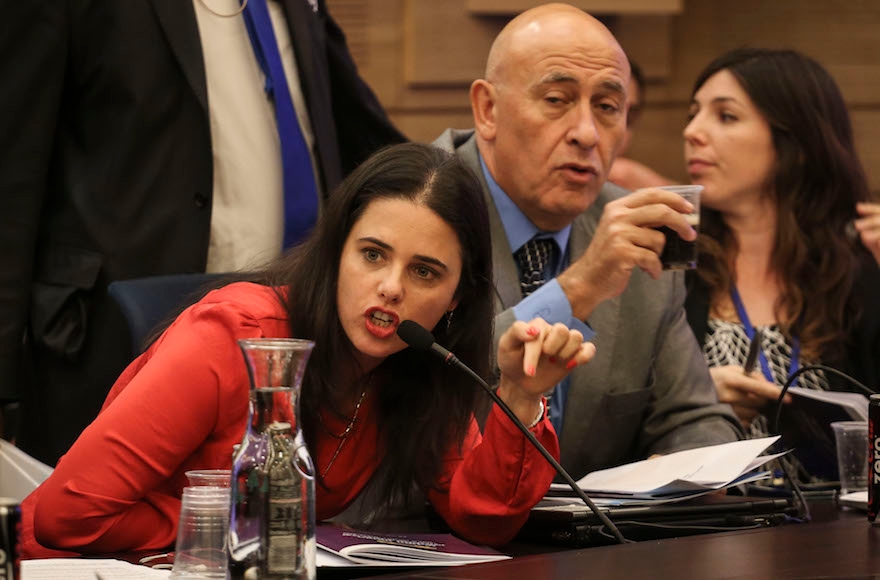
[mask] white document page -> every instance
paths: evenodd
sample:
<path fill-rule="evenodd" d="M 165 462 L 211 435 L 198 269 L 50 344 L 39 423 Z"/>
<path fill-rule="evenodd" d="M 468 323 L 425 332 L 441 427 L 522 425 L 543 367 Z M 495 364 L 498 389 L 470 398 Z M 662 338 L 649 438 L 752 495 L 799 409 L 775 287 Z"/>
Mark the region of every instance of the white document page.
<path fill-rule="evenodd" d="M 710 489 L 719 489 L 750 470 L 769 460 L 775 456 L 757 457 L 779 438 L 779 436 L 739 441 L 682 451 L 650 459 L 590 473 L 576 483 L 587 492 L 623 494 L 646 494 L 667 488 L 672 482 L 683 481 Z"/>
<path fill-rule="evenodd" d="M 157 570 L 144 566 L 113 559 L 57 558 L 49 559 L 25 560 L 21 562 L 21 572 L 22 580 L 97 580 L 101 577 L 105 580 L 152 580 L 169 579 L 171 570 Z"/>
<path fill-rule="evenodd" d="M 720 490 L 770 478 L 772 474 L 768 471 L 760 471 L 754 470 L 734 480 L 729 484 L 717 489 L 710 489 L 700 488 L 696 490 L 687 490 L 679 493 L 660 495 L 650 495 L 646 494 L 634 495 L 611 494 L 605 495 L 594 495 L 590 498 L 597 507 L 632 506 L 642 506 L 681 502 L 699 497 Z M 552 491 L 563 495 L 553 495 L 545 496 L 533 509 L 537 510 L 564 511 L 570 511 L 572 507 L 579 506 L 586 510 L 588 509 L 584 501 L 573 492 L 567 484 L 554 483 L 550 485 Z"/>

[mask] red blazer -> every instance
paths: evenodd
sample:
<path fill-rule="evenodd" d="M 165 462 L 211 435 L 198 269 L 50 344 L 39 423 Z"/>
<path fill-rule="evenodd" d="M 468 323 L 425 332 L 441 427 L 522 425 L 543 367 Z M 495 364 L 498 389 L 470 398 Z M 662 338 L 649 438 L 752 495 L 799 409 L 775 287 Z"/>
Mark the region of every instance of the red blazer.
<path fill-rule="evenodd" d="M 285 312 L 272 288 L 246 283 L 237 283 L 212 292 L 181 315 L 151 347 L 127 368 L 111 390 L 100 414 L 65 455 L 50 478 L 23 502 L 22 551 L 25 559 L 56 554 L 37 543 L 80 553 L 101 553 L 164 549 L 174 543 L 185 470 L 230 467 L 232 446 L 241 441 L 248 414 L 249 381 L 237 342 L 240 338 L 290 336 Z M 529 509 L 546 493 L 555 472 L 500 410 L 492 409 L 482 437 L 474 420 L 462 451 L 450 448 L 440 480 L 427 498 L 456 532 L 477 543 L 501 544 L 511 539 L 527 518 Z M 317 485 L 317 517 L 324 520 L 343 511 L 367 484 L 382 459 L 372 398 L 368 396 L 359 411 L 362 418 L 325 477 L 326 488 Z M 324 472 L 340 440 L 319 431 L 313 456 L 318 472 Z M 547 418 L 532 429 L 540 441 L 558 457 L 557 438 Z M 330 416 L 325 417 L 332 432 L 341 432 L 346 425 Z"/>

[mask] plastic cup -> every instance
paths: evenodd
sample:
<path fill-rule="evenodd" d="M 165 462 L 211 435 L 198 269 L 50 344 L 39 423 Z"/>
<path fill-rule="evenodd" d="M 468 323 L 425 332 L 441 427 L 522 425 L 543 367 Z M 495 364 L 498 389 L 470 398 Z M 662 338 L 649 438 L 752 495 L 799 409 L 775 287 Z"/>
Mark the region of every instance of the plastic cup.
<path fill-rule="evenodd" d="M 190 487 L 212 487 L 229 488 L 231 480 L 231 471 L 222 469 L 210 469 L 206 470 L 192 470 L 185 472 Z"/>
<path fill-rule="evenodd" d="M 842 421 L 830 423 L 835 435 L 839 477 L 841 488 L 841 495 L 856 491 L 868 490 L 868 462 L 869 458 L 868 439 L 868 427 L 866 421 Z"/>
<path fill-rule="evenodd" d="M 179 524 L 175 549 L 174 562 L 170 578 L 175 579 L 225 579 L 227 570 L 226 540 L 229 518 L 230 496 L 229 489 L 209 486 L 185 487 L 182 494 Z"/>
<path fill-rule="evenodd" d="M 664 270 L 672 270 L 693 269 L 697 267 L 697 247 L 696 240 L 692 241 L 683 240 L 675 230 L 665 227 L 655 228 L 664 233 L 666 240 L 660 258 Z M 676 193 L 692 204 L 694 208 L 693 212 L 685 215 L 687 222 L 699 233 L 700 217 L 700 196 L 703 189 L 702 185 L 675 185 L 657 187 L 660 189 Z"/>

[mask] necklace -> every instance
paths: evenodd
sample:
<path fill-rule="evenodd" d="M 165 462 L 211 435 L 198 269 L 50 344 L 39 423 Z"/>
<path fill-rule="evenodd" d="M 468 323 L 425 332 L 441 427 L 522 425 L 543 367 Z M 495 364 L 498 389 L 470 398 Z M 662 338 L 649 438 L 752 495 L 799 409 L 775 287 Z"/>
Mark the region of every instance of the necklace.
<path fill-rule="evenodd" d="M 330 469 L 340 453 L 350 434 L 356 426 L 359 411 L 364 401 L 368 389 L 364 388 L 356 404 L 351 420 L 340 435 L 331 435 L 340 439 L 340 440 L 330 460 L 321 474 L 322 479 L 325 478 Z"/>
<path fill-rule="evenodd" d="M 229 13 L 223 13 L 219 12 L 211 7 L 207 4 L 207 0 L 200 0 L 200 4 L 208 11 L 216 16 L 224 18 L 229 18 L 237 16 L 243 12 L 246 7 L 248 0 L 242 0 L 240 7 L 236 11 Z"/>

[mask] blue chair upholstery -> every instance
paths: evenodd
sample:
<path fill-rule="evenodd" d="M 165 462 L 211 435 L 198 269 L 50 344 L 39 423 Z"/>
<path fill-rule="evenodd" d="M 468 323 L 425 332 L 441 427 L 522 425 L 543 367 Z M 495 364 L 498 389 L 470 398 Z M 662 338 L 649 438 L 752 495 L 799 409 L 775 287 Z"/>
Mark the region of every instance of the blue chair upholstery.
<path fill-rule="evenodd" d="M 147 337 L 157 326 L 190 304 L 201 298 L 212 282 L 218 282 L 225 274 L 203 274 L 182 274 L 158 276 L 116 281 L 109 284 L 108 292 L 118 303 L 128 324 L 133 353 L 139 354 L 143 351 Z"/>

